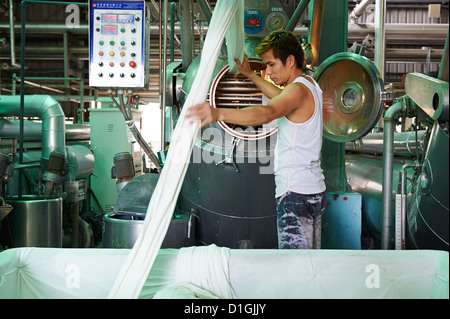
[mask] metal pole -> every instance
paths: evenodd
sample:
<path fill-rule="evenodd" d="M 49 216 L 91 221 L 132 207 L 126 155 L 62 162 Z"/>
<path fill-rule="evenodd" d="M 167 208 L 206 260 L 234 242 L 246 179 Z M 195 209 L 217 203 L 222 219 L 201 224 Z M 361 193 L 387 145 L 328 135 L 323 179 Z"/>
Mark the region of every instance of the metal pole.
<path fill-rule="evenodd" d="M 402 111 L 403 105 L 401 102 L 396 102 L 387 110 L 384 117 L 383 156 L 383 183 L 382 188 L 383 208 L 383 212 L 381 242 L 381 248 L 386 250 L 389 249 L 390 245 L 392 222 L 392 188 L 393 166 L 393 145 L 395 122 L 396 116 Z"/>
<path fill-rule="evenodd" d="M 287 25 L 286 28 L 287 31 L 294 31 L 295 28 L 299 20 L 303 14 L 305 10 L 309 4 L 310 0 L 301 0 L 301 2 L 299 3 Z"/>
<path fill-rule="evenodd" d="M 322 23 L 323 18 L 324 0 L 314 0 L 313 5 L 313 12 L 312 23 L 310 28 L 311 30 L 311 34 L 309 42 L 310 42 L 312 49 L 313 57 L 313 61 L 311 67 L 318 65 L 319 57 L 319 53 L 321 37 Z"/>
<path fill-rule="evenodd" d="M 204 0 L 199 0 L 197 1 L 200 8 L 209 26 L 212 16 L 212 11 L 208 3 Z"/>
<path fill-rule="evenodd" d="M 385 51 L 386 47 L 385 40 L 385 24 L 386 4 L 386 0 L 376 0 L 375 23 L 375 63 L 380 73 L 382 79 L 384 80 L 385 76 Z"/>
<path fill-rule="evenodd" d="M 161 110 L 161 151 L 164 151 L 165 147 L 165 126 L 166 97 L 166 74 L 167 52 L 167 10 L 168 0 L 164 0 L 164 6 L 163 19 L 164 17 L 163 26 L 163 43 L 162 47 L 163 49 L 163 53 L 161 69 L 162 76 L 161 83 L 161 100 L 160 104 Z"/>
<path fill-rule="evenodd" d="M 171 52 L 170 57 L 170 62 L 172 63 L 174 62 L 174 58 L 175 52 L 174 54 L 174 49 L 175 43 L 174 45 L 175 39 L 175 18 L 176 6 L 175 2 L 172 2 L 170 6 L 171 10 L 171 30 L 170 49 Z"/>
<path fill-rule="evenodd" d="M 188 0 L 180 0 L 181 27 L 182 52 L 182 66 L 183 70 L 187 70 L 193 59 L 193 27 L 192 16 L 193 8 L 192 1 Z"/>
<path fill-rule="evenodd" d="M 19 128 L 19 165 L 23 164 L 23 153 L 24 123 L 24 106 L 25 74 L 25 39 L 26 33 L 25 29 L 26 11 L 26 2 L 22 0 L 21 7 L 21 66 L 20 75 L 21 79 L 20 88 L 20 100 L 19 121 L 20 119 Z M 21 198 L 22 196 L 22 177 L 23 173 L 22 170 L 19 170 L 18 185 L 18 197 Z"/>
<path fill-rule="evenodd" d="M 9 10 L 10 20 L 10 41 L 11 61 L 11 66 L 17 66 L 16 64 L 15 45 L 15 40 L 14 27 L 15 29 L 14 22 L 14 15 L 13 4 L 13 0 L 10 0 L 9 4 L 10 6 Z"/>

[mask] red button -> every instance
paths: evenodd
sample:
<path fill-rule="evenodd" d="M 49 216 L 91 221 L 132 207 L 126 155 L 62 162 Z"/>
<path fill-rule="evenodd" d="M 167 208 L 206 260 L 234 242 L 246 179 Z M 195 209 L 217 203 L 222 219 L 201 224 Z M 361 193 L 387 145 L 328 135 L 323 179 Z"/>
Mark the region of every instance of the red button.
<path fill-rule="evenodd" d="M 115 63 L 111 62 L 108 64 L 112 67 L 115 65 L 113 64 Z"/>
<path fill-rule="evenodd" d="M 136 63 L 134 61 L 130 61 L 129 64 L 129 66 L 133 68 L 136 67 Z"/>
<path fill-rule="evenodd" d="M 122 61 L 120 64 L 121 67 L 124 67 L 125 65 L 124 61 L 123 63 Z"/>
<path fill-rule="evenodd" d="M 101 56 L 105 55 L 104 54 L 103 51 L 100 51 L 99 54 Z"/>

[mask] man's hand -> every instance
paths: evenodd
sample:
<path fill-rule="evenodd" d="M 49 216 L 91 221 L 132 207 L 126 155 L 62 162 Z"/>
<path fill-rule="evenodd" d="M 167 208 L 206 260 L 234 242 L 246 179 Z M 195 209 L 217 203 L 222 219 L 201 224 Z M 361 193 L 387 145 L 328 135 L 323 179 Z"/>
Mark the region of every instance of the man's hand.
<path fill-rule="evenodd" d="M 200 127 L 204 127 L 208 124 L 213 123 L 218 121 L 219 110 L 212 107 L 208 102 L 204 102 L 204 103 L 193 105 L 187 110 L 186 114 L 186 118 L 191 120 L 190 123 L 195 123 L 193 122 L 199 121 Z"/>
<path fill-rule="evenodd" d="M 245 53 L 244 58 L 244 59 L 242 63 L 237 59 L 234 59 L 239 70 L 241 74 L 247 77 L 249 77 L 253 72 L 253 71 L 250 66 L 248 59 L 248 57 Z"/>

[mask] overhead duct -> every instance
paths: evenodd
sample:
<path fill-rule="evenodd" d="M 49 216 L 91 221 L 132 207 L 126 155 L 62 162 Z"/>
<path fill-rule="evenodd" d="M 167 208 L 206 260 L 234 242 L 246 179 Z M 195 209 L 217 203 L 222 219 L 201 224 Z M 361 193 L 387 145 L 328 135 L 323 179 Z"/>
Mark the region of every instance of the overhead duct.
<path fill-rule="evenodd" d="M 24 97 L 24 117 L 37 117 L 42 119 L 42 159 L 48 162 L 51 152 L 56 151 L 65 154 L 65 115 L 59 103 L 52 97 L 48 95 L 29 95 Z M 0 117 L 6 117 L 19 116 L 20 106 L 20 95 L 15 96 L 0 96 Z"/>

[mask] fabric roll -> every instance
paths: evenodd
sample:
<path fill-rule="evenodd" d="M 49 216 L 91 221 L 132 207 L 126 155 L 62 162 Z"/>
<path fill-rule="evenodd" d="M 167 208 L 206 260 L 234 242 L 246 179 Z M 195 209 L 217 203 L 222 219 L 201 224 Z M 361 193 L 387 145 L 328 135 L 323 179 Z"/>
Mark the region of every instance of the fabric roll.
<path fill-rule="evenodd" d="M 174 284 L 164 288 L 154 295 L 154 299 L 232 299 L 234 295 L 230 281 L 229 272 L 229 265 L 230 249 L 225 247 L 219 247 L 213 244 L 208 246 L 198 247 L 189 247 L 180 249 L 177 259 L 177 265 L 176 280 Z"/>

